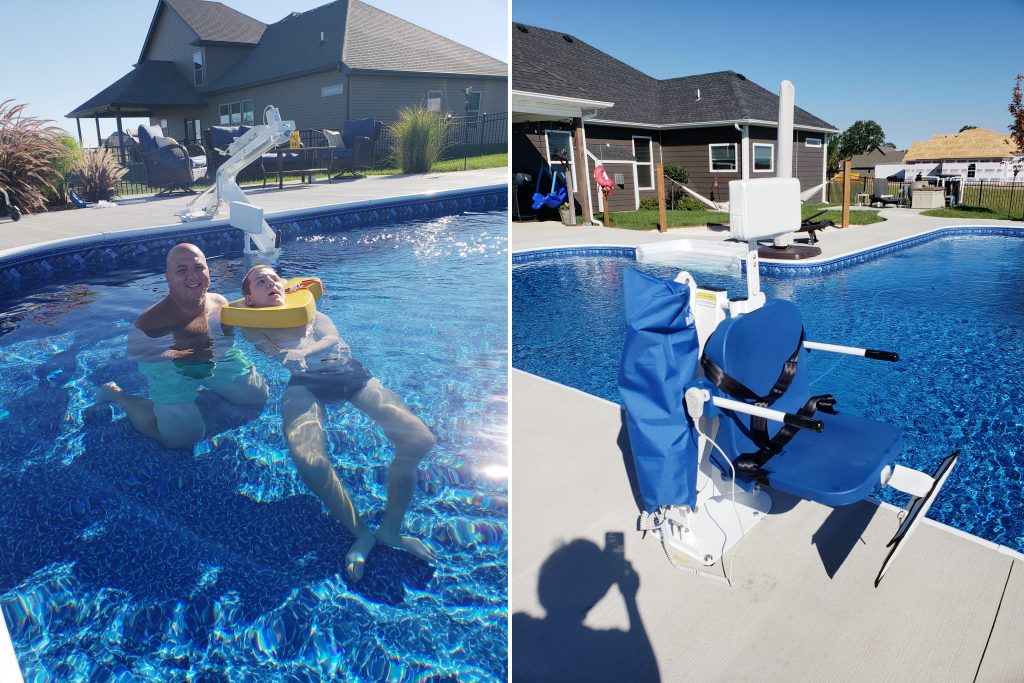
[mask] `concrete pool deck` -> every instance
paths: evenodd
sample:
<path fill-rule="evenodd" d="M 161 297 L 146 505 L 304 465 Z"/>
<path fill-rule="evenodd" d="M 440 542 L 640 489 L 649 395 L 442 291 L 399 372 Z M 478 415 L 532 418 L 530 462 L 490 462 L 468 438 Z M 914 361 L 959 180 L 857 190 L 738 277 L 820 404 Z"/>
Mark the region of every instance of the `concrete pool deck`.
<path fill-rule="evenodd" d="M 341 206 L 352 203 L 490 186 L 508 183 L 508 169 L 503 167 L 470 171 L 403 176 L 368 176 L 364 178 L 347 178 L 330 183 L 323 179 L 313 183 L 290 183 L 280 189 L 269 183 L 266 189 L 257 186 L 243 188 L 250 201 L 263 209 L 268 217 L 284 212 L 330 206 Z M 175 214 L 194 199 L 196 195 L 176 195 L 169 197 L 144 197 L 110 208 L 90 208 L 26 215 L 18 223 L 7 221 L 0 222 L 0 258 L 21 249 L 58 241 L 94 236 L 106 233 L 171 226 L 179 229 L 210 224 L 206 220 L 183 225 Z M 227 219 L 226 210 L 217 219 Z"/>
<path fill-rule="evenodd" d="M 1024 650 L 1018 643 L 1024 624 L 1024 555 L 929 521 L 920 526 L 878 588 L 872 586 L 898 522 L 893 507 L 866 502 L 835 510 L 776 494 L 774 511 L 725 557 L 736 586 L 730 587 L 673 569 L 651 534 L 644 540 L 635 529 L 638 508 L 628 483 L 623 420 L 618 405 L 514 369 L 510 378 L 510 613 L 512 617 L 512 672 L 514 680 L 534 680 L 536 672 L 556 671 L 561 653 L 570 653 L 572 670 L 583 680 L 643 680 L 860 681 L 1024 681 Z M 510 228 L 510 251 L 599 244 L 627 246 L 674 238 L 723 239 L 726 234 L 702 228 L 677 229 L 665 234 L 600 228 L 567 228 L 555 223 L 513 224 Z M 907 209 L 882 210 L 888 222 L 818 233 L 825 259 L 942 227 L 958 225 L 1022 226 L 1021 222 L 930 219 Z M 608 533 L 623 533 L 625 556 L 640 581 L 633 602 L 607 576 L 616 569 L 612 553 L 602 552 Z M 579 619 L 558 618 L 552 595 L 575 608 Z M 609 656 L 613 635 L 621 647 Z"/>

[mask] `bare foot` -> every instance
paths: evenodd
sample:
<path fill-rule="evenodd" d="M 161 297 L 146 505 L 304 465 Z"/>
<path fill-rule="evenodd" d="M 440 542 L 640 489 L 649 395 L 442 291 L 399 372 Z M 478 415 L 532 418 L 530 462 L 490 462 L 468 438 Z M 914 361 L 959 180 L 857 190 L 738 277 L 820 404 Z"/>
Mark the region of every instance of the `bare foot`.
<path fill-rule="evenodd" d="M 366 557 L 374 546 L 376 541 L 374 534 L 371 531 L 367 530 L 356 538 L 346 555 L 346 572 L 352 580 L 358 581 L 362 578 L 365 566 Z"/>
<path fill-rule="evenodd" d="M 430 562 L 436 559 L 436 553 L 418 539 L 413 537 L 408 537 L 379 530 L 376 532 L 376 538 L 378 542 L 391 547 L 409 552 L 415 556 L 428 562 Z"/>
<path fill-rule="evenodd" d="M 123 392 L 121 388 L 114 382 L 108 382 L 100 387 L 98 394 L 98 398 L 101 400 L 114 403 L 118 402 Z"/>

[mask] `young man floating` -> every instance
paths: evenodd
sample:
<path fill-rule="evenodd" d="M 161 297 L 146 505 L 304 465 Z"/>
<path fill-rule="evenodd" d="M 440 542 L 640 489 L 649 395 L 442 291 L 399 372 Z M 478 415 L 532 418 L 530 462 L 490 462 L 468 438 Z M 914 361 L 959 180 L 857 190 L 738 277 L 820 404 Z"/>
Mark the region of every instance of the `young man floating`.
<path fill-rule="evenodd" d="M 435 557 L 434 552 L 418 539 L 401 535 L 401 529 L 415 489 L 417 466 L 434 445 L 434 437 L 422 421 L 410 412 L 401 400 L 376 379 L 354 358 L 329 317 L 318 310 L 311 321 L 304 326 L 279 329 L 242 327 L 244 336 L 260 350 L 283 364 L 293 374 L 282 401 L 283 426 L 290 454 L 303 480 L 356 539 L 346 555 L 346 571 L 355 580 L 362 578 L 366 557 L 376 542 L 405 550 L 428 562 Z M 395 456 L 388 469 L 387 504 L 380 527 L 375 534 L 366 526 L 328 459 L 324 433 L 325 403 L 342 403 L 347 400 L 378 423 L 395 447 Z M 270 266 L 256 266 L 247 273 L 241 284 L 245 305 L 251 308 L 282 307 L 286 302 L 285 282 Z"/>

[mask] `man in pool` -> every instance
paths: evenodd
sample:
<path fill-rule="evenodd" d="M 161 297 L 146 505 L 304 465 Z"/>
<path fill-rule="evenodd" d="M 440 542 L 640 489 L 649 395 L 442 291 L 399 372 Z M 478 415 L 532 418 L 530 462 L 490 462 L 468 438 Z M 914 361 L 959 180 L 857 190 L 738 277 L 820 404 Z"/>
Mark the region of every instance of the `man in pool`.
<path fill-rule="evenodd" d="M 292 374 L 282 401 L 283 426 L 290 454 L 303 480 L 356 539 L 346 555 L 346 570 L 353 579 L 361 578 L 368 553 L 377 542 L 407 551 L 428 562 L 435 557 L 434 552 L 418 539 L 401 535 L 404 517 L 411 503 L 419 463 L 434 446 L 434 437 L 424 423 L 410 412 L 398 396 L 386 388 L 352 357 L 351 351 L 328 316 L 318 311 L 307 326 L 282 329 L 243 328 L 243 335 L 263 352 L 282 363 Z M 325 415 L 324 403 L 342 403 L 346 400 L 378 423 L 395 447 L 395 455 L 388 469 L 387 503 L 380 527 L 374 535 L 364 523 L 327 457 L 324 430 Z M 259 308 L 285 305 L 285 283 L 270 266 L 256 266 L 247 273 L 241 285 L 247 307 Z"/>
<path fill-rule="evenodd" d="M 195 402 L 200 388 L 207 388 L 238 405 L 261 405 L 268 399 L 268 389 L 262 378 L 242 354 L 232 346 L 233 340 L 220 325 L 221 307 L 228 302 L 223 296 L 208 291 L 210 278 L 205 256 L 196 245 L 181 243 L 172 248 L 167 255 L 165 276 L 168 284 L 168 295 L 141 314 L 129 335 L 128 354 L 148 380 L 149 398 L 125 393 L 114 381 L 100 387 L 99 398 L 120 405 L 137 431 L 169 448 L 187 448 L 205 437 L 205 423 Z"/>

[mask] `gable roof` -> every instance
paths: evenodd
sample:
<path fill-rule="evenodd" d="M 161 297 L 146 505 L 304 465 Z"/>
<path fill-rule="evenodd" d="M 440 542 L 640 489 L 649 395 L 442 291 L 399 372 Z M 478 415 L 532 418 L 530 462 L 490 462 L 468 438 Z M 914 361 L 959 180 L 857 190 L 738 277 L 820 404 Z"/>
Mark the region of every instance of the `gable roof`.
<path fill-rule="evenodd" d="M 155 11 L 140 54 L 139 61 L 143 61 L 161 12 L 169 9 L 175 12 L 184 20 L 197 36 L 199 44 L 207 43 L 254 45 L 258 43 L 266 27 L 263 23 L 219 2 L 208 0 L 160 0 Z"/>
<path fill-rule="evenodd" d="M 257 46 L 203 92 L 214 93 L 306 74 L 332 70 L 450 73 L 506 77 L 507 64 L 356 0 L 336 0 L 330 3 L 302 13 L 293 13 L 278 22 L 266 26 Z"/>
<path fill-rule="evenodd" d="M 601 111 L 592 121 L 642 124 L 656 127 L 717 122 L 755 121 L 776 123 L 778 112 L 778 96 L 732 70 L 663 80 L 655 79 L 571 35 L 517 23 L 512 26 L 512 88 L 518 91 L 614 102 L 614 107 Z M 796 106 L 793 123 L 798 127 L 836 131 L 834 126 Z"/>
<path fill-rule="evenodd" d="M 438 73 L 450 73 L 507 77 L 508 64 L 387 13 L 358 0 L 350 0 L 349 19 L 345 34 L 343 60 L 346 67 L 354 71 L 404 71 Z"/>
<path fill-rule="evenodd" d="M 1009 158 L 1014 156 L 1016 148 L 1011 135 L 1003 135 L 988 129 L 978 128 L 967 130 L 957 134 L 941 135 L 934 135 L 931 139 L 912 143 L 903 160 L 905 162 L 920 160 Z"/>
<path fill-rule="evenodd" d="M 855 168 L 866 168 L 873 167 L 878 164 L 898 164 L 902 162 L 907 152 L 906 150 L 898 150 L 893 147 L 881 146 L 873 148 L 866 153 L 853 155 L 851 159 L 851 165 Z"/>
<path fill-rule="evenodd" d="M 185 107 L 207 107 L 207 102 L 194 89 L 173 62 L 148 60 L 139 64 L 130 72 L 68 114 L 68 118 L 85 117 L 114 116 L 119 109 L 123 116 L 147 114 L 154 108 Z"/>

